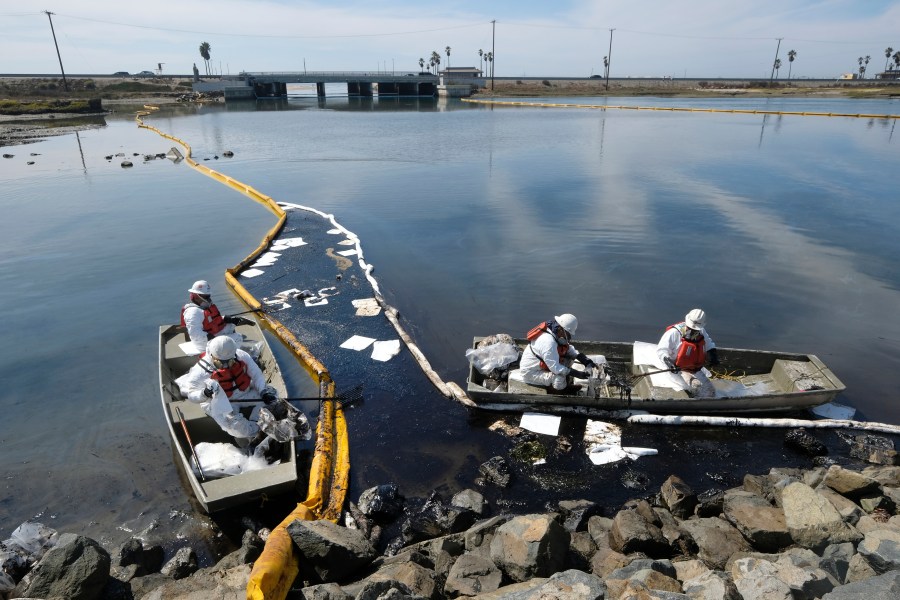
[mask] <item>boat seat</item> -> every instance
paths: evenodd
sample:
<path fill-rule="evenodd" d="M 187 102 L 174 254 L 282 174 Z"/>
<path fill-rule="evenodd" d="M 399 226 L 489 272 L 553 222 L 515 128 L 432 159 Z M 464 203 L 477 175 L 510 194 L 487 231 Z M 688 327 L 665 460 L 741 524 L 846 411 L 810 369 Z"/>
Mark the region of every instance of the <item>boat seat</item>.
<path fill-rule="evenodd" d="M 772 377 L 780 389 L 787 391 L 805 391 L 815 389 L 828 389 L 833 386 L 813 362 L 776 359 L 772 369 Z"/>
<path fill-rule="evenodd" d="M 521 371 L 518 369 L 514 369 L 509 372 L 507 383 L 507 388 L 509 393 L 514 393 L 540 395 L 547 395 L 547 389 L 542 386 L 537 386 L 526 383 L 521 379 Z"/>

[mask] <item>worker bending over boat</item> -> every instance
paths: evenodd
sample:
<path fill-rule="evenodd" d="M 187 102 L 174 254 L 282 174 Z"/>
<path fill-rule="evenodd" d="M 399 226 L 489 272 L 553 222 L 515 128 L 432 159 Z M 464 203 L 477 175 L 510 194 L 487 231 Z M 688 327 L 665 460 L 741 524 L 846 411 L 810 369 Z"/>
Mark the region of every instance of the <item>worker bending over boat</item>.
<path fill-rule="evenodd" d="M 189 302 L 182 307 L 181 316 L 181 325 L 185 327 L 196 352 L 200 353 L 205 350 L 208 342 L 217 336 L 229 336 L 239 345 L 242 341 L 242 335 L 235 331 L 235 326 L 242 324 L 253 324 L 251 320 L 237 316 L 226 316 L 221 314 L 218 308 L 211 300 L 211 288 L 206 280 L 197 280 L 189 290 Z"/>
<path fill-rule="evenodd" d="M 277 400 L 276 389 L 266 385 L 265 378 L 260 368 L 248 353 L 238 348 L 235 340 L 227 336 L 219 336 L 210 340 L 206 352 L 200 355 L 198 362 L 184 375 L 175 381 L 180 390 L 191 402 L 199 403 L 224 431 L 235 438 L 238 445 L 244 447 L 262 439 L 260 425 L 244 417 L 239 410 L 232 406 L 231 401 L 246 400 L 262 400 L 266 406 L 274 406 Z"/>
<path fill-rule="evenodd" d="M 679 374 L 686 384 L 688 393 L 693 397 L 711 398 L 715 396 L 715 389 L 702 369 L 708 360 L 711 366 L 719 365 L 719 361 L 715 344 L 705 330 L 706 318 L 705 312 L 700 309 L 693 309 L 685 317 L 685 321 L 668 326 L 657 345 L 657 354 L 663 365 L 674 373 Z"/>
<path fill-rule="evenodd" d="M 577 318 L 571 314 L 566 313 L 541 323 L 530 330 L 526 336 L 529 342 L 520 359 L 520 370 L 523 381 L 529 384 L 551 388 L 558 391 L 564 390 L 571 382 L 570 377 L 588 378 L 596 365 L 593 360 L 578 351 L 570 342 L 578 326 Z M 588 370 L 584 371 L 571 368 L 575 360 L 581 363 Z"/>

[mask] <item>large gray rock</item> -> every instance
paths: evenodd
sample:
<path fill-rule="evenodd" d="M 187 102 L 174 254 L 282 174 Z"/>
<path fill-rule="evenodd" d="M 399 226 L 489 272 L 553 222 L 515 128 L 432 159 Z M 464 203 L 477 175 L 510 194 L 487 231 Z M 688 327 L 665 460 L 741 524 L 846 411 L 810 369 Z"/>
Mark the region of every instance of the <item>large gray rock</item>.
<path fill-rule="evenodd" d="M 370 582 L 384 581 L 389 582 L 399 582 L 405 585 L 414 595 L 435 600 L 441 597 L 440 590 L 434 571 L 412 561 L 408 562 L 390 564 L 381 568 L 376 572 L 365 579 Z"/>
<path fill-rule="evenodd" d="M 563 525 L 569 532 L 581 531 L 585 530 L 590 519 L 594 516 L 599 516 L 602 509 L 600 505 L 588 500 L 565 500 L 559 502 L 558 507 L 563 519 Z"/>
<path fill-rule="evenodd" d="M 610 546 L 613 550 L 626 554 L 640 552 L 655 558 L 667 558 L 672 556 L 673 552 L 661 529 L 648 520 L 639 510 L 623 509 L 615 515 L 609 537 Z"/>
<path fill-rule="evenodd" d="M 786 524 L 793 540 L 803 547 L 815 549 L 834 543 L 859 541 L 862 537 L 860 533 L 845 523 L 833 504 L 810 487 L 800 482 L 793 482 L 784 488 L 781 495 Z"/>
<path fill-rule="evenodd" d="M 325 582 L 342 580 L 371 562 L 377 554 L 375 550 L 361 532 L 339 526 L 327 520 L 306 521 L 297 519 L 287 527 L 287 531 L 298 548 L 300 553 L 321 579 Z"/>
<path fill-rule="evenodd" d="M 739 490 L 726 492 L 723 510 L 724 517 L 736 527 L 747 540 L 757 549 L 764 552 L 775 552 L 792 544 L 792 539 L 787 527 L 783 510 L 770 504 L 765 500 L 753 494 Z"/>
<path fill-rule="evenodd" d="M 161 574 L 177 580 L 190 576 L 198 570 L 198 565 L 196 553 L 191 547 L 186 546 L 179 549 L 176 553 L 160 570 Z"/>
<path fill-rule="evenodd" d="M 737 529 L 722 519 L 713 517 L 684 521 L 680 524 L 690 535 L 698 546 L 700 558 L 710 567 L 714 569 L 723 570 L 731 557 L 738 552 L 750 552 L 752 549 Z"/>
<path fill-rule="evenodd" d="M 886 529 L 873 531 L 867 534 L 856 550 L 862 555 L 876 573 L 883 573 L 894 570 L 900 570 L 900 532 Z"/>
<path fill-rule="evenodd" d="M 68 533 L 60 535 L 56 546 L 47 551 L 43 557 L 21 581 L 13 592 L 13 597 L 32 598 L 51 598 L 60 597 L 69 600 L 95 600 L 109 580 L 111 560 L 109 554 L 95 540 L 82 536 Z"/>
<path fill-rule="evenodd" d="M 900 486 L 900 466 L 871 466 L 862 470 L 861 474 L 877 481 L 881 484 L 894 487 Z"/>
<path fill-rule="evenodd" d="M 852 441 L 848 441 L 850 448 L 849 452 L 850 456 L 864 460 L 868 462 L 883 465 L 896 465 L 900 464 L 900 457 L 894 447 L 893 441 L 886 437 L 870 434 L 862 434 L 855 437 Z"/>
<path fill-rule="evenodd" d="M 490 556 L 490 544 L 497 529 L 512 518 L 510 515 L 501 515 L 477 522 L 463 533 L 464 546 L 466 553 L 478 553 L 486 556 Z"/>
<path fill-rule="evenodd" d="M 528 581 L 503 587 L 493 592 L 483 594 L 473 597 L 478 600 L 604 600 L 606 593 L 606 585 L 599 577 L 576 570 L 569 570 L 556 573 L 548 578 L 535 578 Z"/>
<path fill-rule="evenodd" d="M 790 586 L 778 577 L 776 565 L 770 561 L 746 557 L 735 560 L 731 567 L 731 574 L 735 585 L 743 600 L 795 600 Z"/>
<path fill-rule="evenodd" d="M 679 519 L 685 519 L 692 515 L 698 502 L 697 496 L 693 491 L 685 482 L 675 475 L 672 475 L 661 485 L 660 496 L 664 504 L 673 515 Z"/>
<path fill-rule="evenodd" d="M 828 487 L 822 486 L 815 491 L 830 501 L 846 523 L 854 526 L 865 513 L 859 505 Z"/>
<path fill-rule="evenodd" d="M 302 595 L 305 600 L 353 600 L 353 597 L 335 583 L 326 583 L 306 587 L 302 589 Z"/>
<path fill-rule="evenodd" d="M 613 579 L 631 579 L 637 572 L 645 570 L 651 570 L 664 575 L 670 578 L 677 579 L 677 572 L 673 564 L 670 560 L 656 560 L 650 559 L 638 558 L 633 560 L 627 565 L 620 568 L 606 575 L 606 578 Z"/>
<path fill-rule="evenodd" d="M 398 488 L 396 484 L 391 483 L 377 486 L 363 491 L 357 504 L 360 511 L 367 516 L 382 519 L 392 519 L 402 512 L 404 501 L 403 497 L 399 493 Z"/>
<path fill-rule="evenodd" d="M 857 553 L 852 556 L 848 563 L 848 570 L 844 582 L 851 583 L 862 581 L 877 575 L 863 555 Z"/>
<path fill-rule="evenodd" d="M 535 577 L 545 577 L 561 570 L 564 566 L 570 539 L 569 533 L 549 515 L 534 514 L 516 517 L 500 526 L 496 531 L 490 544 L 490 558 L 512 581 L 522 581 Z"/>
<path fill-rule="evenodd" d="M 708 570 L 706 572 L 696 577 L 684 581 L 682 585 L 683 592 L 694 600 L 743 600 L 731 578 L 725 572 Z"/>
<path fill-rule="evenodd" d="M 486 557 L 466 554 L 458 558 L 451 568 L 446 580 L 444 590 L 449 597 L 464 596 L 475 596 L 482 593 L 494 591 L 499 588 L 502 581 L 502 573 L 491 560 Z"/>
<path fill-rule="evenodd" d="M 852 499 L 857 499 L 878 492 L 879 484 L 877 481 L 859 473 L 833 464 L 827 471 L 822 483 L 840 494 Z"/>
<path fill-rule="evenodd" d="M 483 495 L 476 490 L 466 489 L 457 493 L 452 497 L 450 502 L 451 506 L 459 507 L 470 511 L 480 517 L 484 514 L 487 504 Z"/>
<path fill-rule="evenodd" d="M 141 600 L 207 600 L 211 599 L 222 600 L 245 600 L 247 596 L 247 582 L 249 578 L 250 570 L 250 565 L 242 565 L 225 571 L 214 569 L 203 569 L 198 571 L 191 576 L 176 580 L 167 579 L 164 583 L 146 594 L 134 595 Z"/>
<path fill-rule="evenodd" d="M 900 595 L 900 571 L 893 571 L 861 581 L 842 586 L 822 596 L 822 600 L 896 600 Z"/>

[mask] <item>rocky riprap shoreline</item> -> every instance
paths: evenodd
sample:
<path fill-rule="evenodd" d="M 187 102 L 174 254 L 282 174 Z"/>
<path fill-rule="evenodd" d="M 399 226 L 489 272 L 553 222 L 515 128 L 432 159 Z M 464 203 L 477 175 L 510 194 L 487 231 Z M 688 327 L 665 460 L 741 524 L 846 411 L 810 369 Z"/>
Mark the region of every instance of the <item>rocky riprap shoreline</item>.
<path fill-rule="evenodd" d="M 350 509 L 346 527 L 326 521 L 295 521 L 288 529 L 301 554 L 301 571 L 288 597 L 308 600 L 477 598 L 482 600 L 567 599 L 795 599 L 811 598 L 876 600 L 900 597 L 900 466 L 880 465 L 857 470 L 835 465 L 810 469 L 775 468 L 762 475 L 745 475 L 742 487 L 697 495 L 677 476 L 669 477 L 654 496 L 632 500 L 612 512 L 589 500 L 562 500 L 552 513 L 490 516 L 481 493 L 464 489 L 447 502 L 435 495 L 413 512 L 393 485 L 367 489 Z M 64 533 L 6 597 L 27 598 L 182 600 L 245 598 L 249 573 L 264 544 L 257 531 L 247 530 L 242 547 L 209 568 L 199 569 L 193 551 L 185 546 L 164 564 L 162 548 L 131 540 L 112 554 L 88 538 Z M 401 536 L 379 553 L 382 525 L 402 516 Z"/>

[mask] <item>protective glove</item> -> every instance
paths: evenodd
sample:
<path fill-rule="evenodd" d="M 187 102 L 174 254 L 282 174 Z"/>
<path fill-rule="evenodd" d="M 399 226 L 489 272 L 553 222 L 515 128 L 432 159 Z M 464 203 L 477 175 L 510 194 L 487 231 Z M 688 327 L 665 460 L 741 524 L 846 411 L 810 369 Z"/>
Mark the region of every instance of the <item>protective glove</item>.
<path fill-rule="evenodd" d="M 265 388 L 261 394 L 261 398 L 265 405 L 269 405 L 277 401 L 277 396 L 273 389 Z"/>
<path fill-rule="evenodd" d="M 212 381 L 208 383 L 203 391 L 203 395 L 207 398 L 212 398 L 220 387 L 218 383 Z"/>
<path fill-rule="evenodd" d="M 680 373 L 680 368 L 675 365 L 671 358 L 665 357 L 663 360 L 666 365 L 672 373 Z"/>
<path fill-rule="evenodd" d="M 571 369 L 570 370 L 569 374 L 577 378 L 585 379 L 589 378 L 589 374 L 588 372 Z"/>
<path fill-rule="evenodd" d="M 720 364 L 716 348 L 713 348 L 708 351 L 708 358 L 710 366 L 716 366 Z"/>

